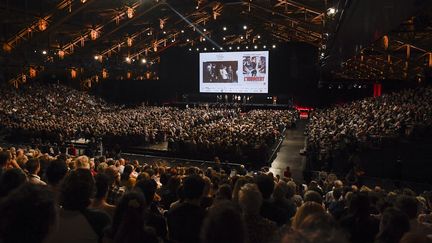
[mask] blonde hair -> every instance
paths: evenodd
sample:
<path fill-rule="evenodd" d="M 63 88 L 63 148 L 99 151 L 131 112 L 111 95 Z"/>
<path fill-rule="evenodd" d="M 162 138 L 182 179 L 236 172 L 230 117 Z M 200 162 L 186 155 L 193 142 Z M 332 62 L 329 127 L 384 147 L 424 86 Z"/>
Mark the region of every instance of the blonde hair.
<path fill-rule="evenodd" d="M 307 217 L 314 214 L 319 213 L 324 213 L 325 211 L 323 207 L 319 204 L 315 202 L 305 202 L 303 205 L 298 208 L 296 213 L 293 218 L 292 223 L 292 228 L 295 229 L 299 229 L 299 227 L 306 218 Z"/>
<path fill-rule="evenodd" d="M 90 169 L 90 161 L 88 157 L 86 156 L 80 156 L 75 159 L 75 168 L 78 169 Z"/>

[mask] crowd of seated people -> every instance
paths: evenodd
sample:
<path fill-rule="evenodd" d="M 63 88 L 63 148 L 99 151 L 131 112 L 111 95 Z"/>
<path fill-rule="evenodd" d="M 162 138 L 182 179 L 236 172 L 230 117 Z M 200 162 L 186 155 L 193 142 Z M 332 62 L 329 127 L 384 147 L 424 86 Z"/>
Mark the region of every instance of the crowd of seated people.
<path fill-rule="evenodd" d="M 292 125 L 296 119 L 296 112 L 286 110 L 253 110 L 243 114 L 240 109 L 218 108 L 183 108 L 148 106 L 143 105 L 131 107 L 120 106 L 108 103 L 99 98 L 61 85 L 53 84 L 34 84 L 24 86 L 19 90 L 8 88 L 0 89 L 0 128 L 15 132 L 17 137 L 42 137 L 52 141 L 68 141 L 79 138 L 96 139 L 123 144 L 130 143 L 147 143 L 151 144 L 169 140 L 171 149 L 175 151 L 192 147 L 206 148 L 205 152 L 223 149 L 225 154 L 229 149 L 234 154 L 245 147 L 271 147 L 273 142 L 279 137 L 283 127 Z M 187 152 L 195 153 L 193 148 Z"/>
<path fill-rule="evenodd" d="M 372 188 L 357 184 L 348 184 L 331 174 L 304 185 L 296 181 L 287 172 L 283 176 L 264 171 L 233 173 L 230 168 L 217 163 L 207 168 L 179 166 L 159 163 L 151 164 L 141 164 L 137 161 L 128 161 L 124 159 L 90 158 L 84 156 L 70 157 L 64 154 L 50 156 L 34 150 L 12 149 L 1 149 L 0 157 L 0 242 L 116 242 L 233 243 L 301 243 L 305 242 L 360 243 L 414 243 L 431 242 L 432 232 L 432 196 L 430 192 L 418 194 L 409 189 L 388 191 L 378 186 Z"/>
<path fill-rule="evenodd" d="M 278 138 L 282 138 L 282 133 L 285 128 L 290 128 L 295 121 L 295 112 L 287 110 L 252 110 L 250 112 L 233 117 L 226 117 L 207 123 L 202 123 L 174 137 L 170 141 L 170 147 L 174 150 L 188 151 L 193 154 L 200 153 L 215 155 L 223 154 L 225 150 L 229 153 L 241 159 L 243 155 L 257 154 L 255 156 L 263 155 L 263 158 L 267 158 L 266 154 Z"/>
<path fill-rule="evenodd" d="M 308 151 L 314 152 L 323 155 L 333 154 L 336 151 L 343 151 L 349 149 L 356 149 L 361 145 L 367 144 L 380 138 L 387 137 L 392 137 L 396 138 L 407 135 L 407 131 L 423 130 L 430 129 L 432 122 L 432 88 L 428 87 L 420 87 L 415 89 L 411 89 L 383 95 L 375 98 L 368 98 L 350 103 L 336 106 L 327 109 L 314 111 L 310 116 L 310 121 L 307 129 Z"/>

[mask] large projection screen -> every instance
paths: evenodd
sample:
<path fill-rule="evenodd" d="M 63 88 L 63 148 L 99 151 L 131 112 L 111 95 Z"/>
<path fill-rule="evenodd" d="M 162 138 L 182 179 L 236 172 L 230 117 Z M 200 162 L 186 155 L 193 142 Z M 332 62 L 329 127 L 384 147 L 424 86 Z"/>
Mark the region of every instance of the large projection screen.
<path fill-rule="evenodd" d="M 246 51 L 244 52 L 224 52 L 200 53 L 200 72 L 199 76 L 201 93 L 268 93 L 268 73 L 269 51 Z"/>

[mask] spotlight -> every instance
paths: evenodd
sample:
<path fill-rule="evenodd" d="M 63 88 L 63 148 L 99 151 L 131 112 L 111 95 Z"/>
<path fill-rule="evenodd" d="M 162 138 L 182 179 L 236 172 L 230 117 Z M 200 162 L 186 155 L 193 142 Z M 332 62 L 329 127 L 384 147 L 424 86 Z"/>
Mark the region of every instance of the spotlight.
<path fill-rule="evenodd" d="M 184 33 L 184 30 L 181 30 L 181 33 Z"/>
<path fill-rule="evenodd" d="M 244 39 L 244 37 L 242 36 L 239 38 Z"/>
<path fill-rule="evenodd" d="M 197 51 L 199 51 L 199 48 L 196 48 Z"/>
<path fill-rule="evenodd" d="M 190 49 L 189 47 L 189 51 L 192 51 L 191 47 Z"/>
<path fill-rule="evenodd" d="M 249 47 L 247 46 L 244 48 L 249 49 Z"/>
<path fill-rule="evenodd" d="M 244 24 L 243 29 L 246 30 L 247 28 L 246 24 L 245 26 Z"/>
<path fill-rule="evenodd" d="M 337 10 L 335 8 L 331 7 L 332 8 L 327 9 L 327 15 L 330 16 L 334 16 L 336 14 Z"/>
<path fill-rule="evenodd" d="M 206 28 L 204 28 L 203 31 L 206 32 Z"/>
<path fill-rule="evenodd" d="M 266 46 L 266 45 L 264 45 L 263 47 L 265 50 Z"/>
<path fill-rule="evenodd" d="M 241 47 L 237 46 L 237 50 L 241 49 L 239 48 Z"/>
<path fill-rule="evenodd" d="M 163 31 L 163 34 L 166 34 L 166 31 Z"/>
<path fill-rule="evenodd" d="M 199 9 L 199 6 L 196 6 L 195 9 Z"/>
<path fill-rule="evenodd" d="M 220 50 L 223 50 L 222 46 L 221 48 L 220 46 Z"/>
<path fill-rule="evenodd" d="M 189 38 L 185 40 L 188 42 L 191 40 Z"/>
<path fill-rule="evenodd" d="M 256 45 L 255 44 L 254 49 L 257 49 L 259 47 Z"/>
<path fill-rule="evenodd" d="M 175 39 L 172 39 L 171 41 L 172 43 L 175 42 Z"/>
<path fill-rule="evenodd" d="M 46 55 L 48 53 L 46 52 L 48 51 L 44 50 L 42 52 L 43 55 Z"/>
<path fill-rule="evenodd" d="M 130 57 L 127 57 L 125 58 L 126 62 L 130 62 L 131 61 Z"/>
<path fill-rule="evenodd" d="M 230 46 L 229 49 L 230 50 L 233 48 Z"/>
<path fill-rule="evenodd" d="M 272 45 L 272 48 L 275 49 L 276 47 L 276 45 Z"/>
<path fill-rule="evenodd" d="M 207 51 L 207 48 L 204 48 L 204 51 Z"/>
<path fill-rule="evenodd" d="M 223 37 L 223 40 L 226 40 L 226 37 Z"/>
<path fill-rule="evenodd" d="M 214 46 L 212 49 L 213 50 L 215 50 Z"/>
<path fill-rule="evenodd" d="M 99 58 L 96 54 L 94 57 L 95 60 L 98 60 Z"/>
<path fill-rule="evenodd" d="M 259 35 L 256 37 L 259 39 L 262 37 Z"/>
<path fill-rule="evenodd" d="M 223 31 L 226 31 L 227 29 L 228 28 L 224 26 L 223 29 Z"/>
<path fill-rule="evenodd" d="M 141 61 L 143 64 L 147 63 L 147 61 L 144 57 Z"/>

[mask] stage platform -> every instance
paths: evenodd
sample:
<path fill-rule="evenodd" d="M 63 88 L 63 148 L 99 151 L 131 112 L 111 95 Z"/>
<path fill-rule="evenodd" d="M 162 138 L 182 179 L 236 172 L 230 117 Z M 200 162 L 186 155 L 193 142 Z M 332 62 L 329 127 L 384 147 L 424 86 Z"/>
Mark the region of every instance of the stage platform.
<path fill-rule="evenodd" d="M 169 105 L 177 107 L 187 107 L 191 108 L 196 107 L 230 107 L 237 108 L 258 109 L 293 109 L 295 108 L 291 105 L 287 104 L 268 104 L 246 103 L 240 103 L 230 102 L 226 103 L 220 102 L 175 102 L 171 103 L 167 103 L 164 105 Z"/>

